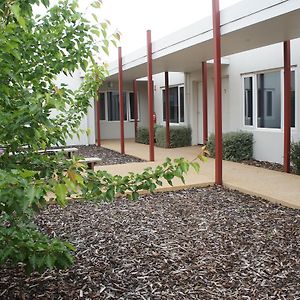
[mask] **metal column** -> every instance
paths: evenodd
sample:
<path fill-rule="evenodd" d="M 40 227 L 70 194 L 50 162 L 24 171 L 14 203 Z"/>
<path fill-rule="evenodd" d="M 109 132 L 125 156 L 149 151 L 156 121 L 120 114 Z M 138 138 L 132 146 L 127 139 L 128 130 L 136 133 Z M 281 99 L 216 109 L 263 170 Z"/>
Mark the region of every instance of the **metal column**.
<path fill-rule="evenodd" d="M 290 154 L 291 132 L 291 58 L 290 41 L 285 41 L 283 47 L 284 45 L 284 171 L 288 173 L 290 172 Z"/>
<path fill-rule="evenodd" d="M 203 112 L 203 143 L 206 144 L 208 140 L 208 113 L 207 94 L 207 64 L 206 62 L 202 62 L 202 98 L 203 104 L 202 108 Z"/>
<path fill-rule="evenodd" d="M 147 63 L 148 83 L 148 104 L 149 124 L 149 155 L 150 161 L 154 161 L 154 128 L 153 111 L 154 113 L 153 104 L 153 86 L 152 73 L 153 75 L 152 68 L 152 48 L 151 35 L 151 31 L 147 29 Z"/>
<path fill-rule="evenodd" d="M 165 105 L 166 129 L 166 147 L 169 148 L 170 148 L 170 102 L 169 83 L 169 73 L 167 72 L 165 72 Z"/>
<path fill-rule="evenodd" d="M 137 82 L 135 79 L 133 82 L 134 101 L 134 125 L 135 137 L 135 141 L 137 138 L 138 121 L 138 97 L 137 92 L 138 94 Z"/>
<path fill-rule="evenodd" d="M 118 64 L 119 70 L 118 74 L 119 88 L 119 96 L 120 116 L 120 139 L 121 153 L 124 154 L 125 152 L 124 133 L 124 104 L 123 85 L 123 76 L 122 57 L 122 50 L 120 46 L 118 49 Z"/>
<path fill-rule="evenodd" d="M 220 21 L 220 17 L 219 0 L 212 0 L 213 20 L 213 33 L 214 55 L 214 87 L 215 109 L 215 170 L 215 183 L 218 185 L 222 185 L 222 105 L 221 76 L 221 44 Z"/>

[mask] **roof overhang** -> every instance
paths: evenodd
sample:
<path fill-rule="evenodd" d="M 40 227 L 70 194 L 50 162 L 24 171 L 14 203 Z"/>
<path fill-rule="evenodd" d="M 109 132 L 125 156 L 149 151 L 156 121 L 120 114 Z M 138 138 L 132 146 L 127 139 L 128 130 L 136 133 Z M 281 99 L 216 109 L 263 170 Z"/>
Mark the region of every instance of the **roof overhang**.
<path fill-rule="evenodd" d="M 245 0 L 225 9 L 220 12 L 222 43 L 222 56 L 226 56 L 237 53 L 257 48 L 300 37 L 300 0 Z M 212 16 L 202 20 L 157 41 L 152 41 L 153 61 L 153 73 L 155 74 L 167 71 L 172 72 L 192 72 L 199 69 L 202 61 L 207 61 L 213 59 L 213 39 Z M 128 81 L 147 76 L 147 51 L 146 47 L 123 57 L 123 80 Z M 118 67 L 117 61 L 110 64 L 108 80 L 117 80 Z"/>

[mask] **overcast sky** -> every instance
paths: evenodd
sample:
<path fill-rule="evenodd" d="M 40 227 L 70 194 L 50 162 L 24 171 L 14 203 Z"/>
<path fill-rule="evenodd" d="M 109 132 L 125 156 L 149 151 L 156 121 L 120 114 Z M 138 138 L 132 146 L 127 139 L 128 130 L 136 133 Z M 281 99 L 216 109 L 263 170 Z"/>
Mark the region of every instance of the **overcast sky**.
<path fill-rule="evenodd" d="M 212 0 L 103 0 L 103 5 L 100 11 L 96 10 L 99 17 L 110 21 L 112 29 L 118 29 L 121 33 L 121 43 L 123 54 L 127 54 L 146 45 L 146 30 L 150 29 L 152 32 L 152 40 L 156 40 L 171 33 L 211 15 L 212 7 Z M 220 10 L 243 0 L 220 0 Z M 117 49 L 111 48 L 109 57 L 104 59 L 108 61 L 113 61 L 117 59 Z M 78 0 L 83 11 L 87 11 L 86 9 L 93 0 Z M 43 13 L 45 10 L 40 7 L 35 7 L 36 13 Z M 56 4 L 58 0 L 50 0 L 51 5 Z"/>
<path fill-rule="evenodd" d="M 207 16 L 211 15 L 212 5 L 210 0 L 125 0 L 103 0 L 103 6 L 101 10 L 101 16 L 107 19 L 111 22 L 113 27 L 118 29 L 122 34 L 121 39 L 121 43 L 123 54 L 126 54 L 144 46 L 146 42 L 146 30 L 151 28 L 152 34 L 152 40 L 156 40 L 175 31 L 202 19 Z M 241 1 L 242 0 L 220 0 L 220 8 L 222 9 Z M 109 61 L 117 59 L 117 50 L 112 50 L 110 54 Z M 79 0 L 85 2 L 85 0 Z"/>

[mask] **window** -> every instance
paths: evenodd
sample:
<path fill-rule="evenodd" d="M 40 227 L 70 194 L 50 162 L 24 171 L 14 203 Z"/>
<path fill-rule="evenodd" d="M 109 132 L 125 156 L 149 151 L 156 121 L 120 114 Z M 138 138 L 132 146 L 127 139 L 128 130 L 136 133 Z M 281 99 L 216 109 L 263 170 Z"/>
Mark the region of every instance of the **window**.
<path fill-rule="evenodd" d="M 100 120 L 104 120 L 106 119 L 105 114 L 105 93 L 101 92 L 99 96 L 100 106 Z"/>
<path fill-rule="evenodd" d="M 169 88 L 170 100 L 170 123 L 175 123 L 184 122 L 184 87 L 182 86 L 175 86 L 177 87 L 173 87 Z M 165 90 L 163 90 L 163 118 L 164 122 L 166 120 L 165 101 Z"/>
<path fill-rule="evenodd" d="M 129 114 L 130 120 L 134 120 L 135 118 L 134 101 L 134 94 L 135 93 L 131 92 L 129 94 Z M 137 107 L 137 117 L 139 120 L 139 103 L 136 104 L 138 104 Z"/>
<path fill-rule="evenodd" d="M 120 116 L 119 97 L 119 93 L 117 92 L 109 92 L 107 93 L 107 97 L 108 117 L 108 121 L 118 121 L 120 120 Z M 124 98 L 124 120 L 127 120 L 127 111 L 126 98 L 126 94 L 125 92 L 123 96 Z"/>
<path fill-rule="evenodd" d="M 180 87 L 180 122 L 184 122 L 184 87 Z"/>
<path fill-rule="evenodd" d="M 281 72 L 279 71 L 256 75 L 257 77 L 257 89 L 258 93 L 257 102 L 258 113 L 257 118 L 257 127 L 264 128 L 281 128 Z"/>
<path fill-rule="evenodd" d="M 283 103 L 283 93 L 282 89 L 284 77 L 283 71 L 274 71 L 243 77 L 243 90 L 244 112 L 244 126 L 254 126 L 254 120 L 256 120 L 256 128 L 268 128 L 281 129 L 281 119 Z M 295 110 L 296 112 L 295 103 L 295 71 L 291 71 L 291 126 L 295 128 Z"/>
<path fill-rule="evenodd" d="M 295 71 L 292 71 L 291 76 L 291 127 L 295 127 L 295 115 L 296 110 L 295 103 Z"/>
<path fill-rule="evenodd" d="M 244 106 L 245 108 L 244 113 L 245 121 L 245 125 L 252 126 L 253 126 L 253 78 L 251 77 L 245 77 L 244 80 Z"/>

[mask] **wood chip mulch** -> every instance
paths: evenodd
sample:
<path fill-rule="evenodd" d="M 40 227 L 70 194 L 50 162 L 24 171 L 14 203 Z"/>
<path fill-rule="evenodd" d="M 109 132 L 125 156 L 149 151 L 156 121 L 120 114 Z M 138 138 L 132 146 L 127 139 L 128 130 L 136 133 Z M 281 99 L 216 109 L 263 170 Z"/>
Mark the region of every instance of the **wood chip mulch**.
<path fill-rule="evenodd" d="M 271 170 L 283 172 L 284 171 L 283 167 L 284 166 L 278 163 L 276 163 L 265 161 L 261 161 L 253 159 L 249 160 L 242 161 L 243 164 L 247 164 L 253 166 L 260 167 Z"/>
<path fill-rule="evenodd" d="M 76 155 L 79 155 L 85 157 L 97 157 L 101 158 L 101 162 L 97 163 L 97 165 L 105 165 L 122 164 L 134 162 L 143 162 L 144 160 L 128 155 L 119 153 L 119 152 L 108 149 L 103 147 L 99 147 L 95 145 L 83 146 L 79 145 L 74 147 L 78 148 L 78 152 L 76 152 Z"/>
<path fill-rule="evenodd" d="M 139 201 L 132 202 L 122 198 L 113 203 L 96 204 L 84 202 L 74 202 L 65 209 L 52 205 L 40 214 L 36 221 L 41 230 L 72 242 L 77 248 L 75 265 L 68 270 L 58 271 L 48 271 L 42 274 L 25 275 L 20 268 L 0 267 L 0 299 L 227 299 L 267 299 L 296 300 L 300 298 L 300 211 L 273 204 L 251 196 L 217 187 L 155 194 L 142 196 Z"/>

